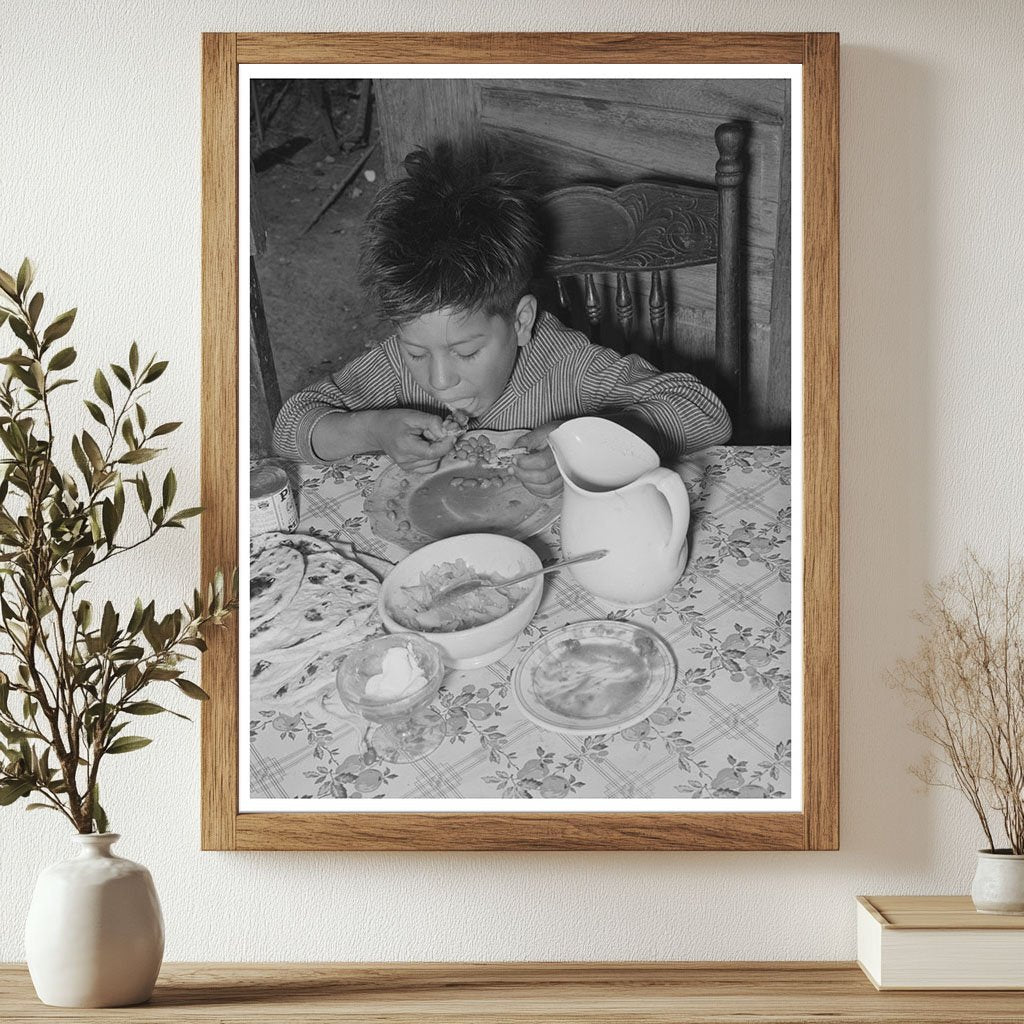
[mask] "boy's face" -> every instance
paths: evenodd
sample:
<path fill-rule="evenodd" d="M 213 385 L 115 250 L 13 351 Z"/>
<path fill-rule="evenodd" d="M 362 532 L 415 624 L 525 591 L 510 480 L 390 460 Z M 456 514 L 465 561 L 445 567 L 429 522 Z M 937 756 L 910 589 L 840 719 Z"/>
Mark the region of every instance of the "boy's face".
<path fill-rule="evenodd" d="M 446 308 L 428 313 L 400 326 L 397 333 L 402 356 L 414 379 L 444 405 L 461 410 L 471 417 L 479 417 L 488 411 L 504 390 L 510 378 L 519 348 L 529 342 L 537 309 L 536 298 L 528 295 L 521 298 L 511 321 L 504 316 Z"/>

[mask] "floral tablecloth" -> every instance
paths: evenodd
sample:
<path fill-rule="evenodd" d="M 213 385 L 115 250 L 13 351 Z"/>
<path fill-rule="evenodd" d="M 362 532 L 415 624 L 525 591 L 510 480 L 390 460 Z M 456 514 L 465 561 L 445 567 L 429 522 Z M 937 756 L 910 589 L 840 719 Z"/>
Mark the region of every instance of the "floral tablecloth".
<path fill-rule="evenodd" d="M 720 447 L 700 453 L 678 466 L 691 498 L 690 559 L 685 573 L 670 595 L 653 605 L 635 610 L 614 609 L 587 594 L 564 572 L 547 578 L 541 609 L 509 655 L 488 667 L 449 673 L 433 707 L 445 720 L 446 739 L 432 755 L 410 764 L 386 764 L 367 743 L 368 723 L 344 709 L 336 692 L 330 662 L 294 702 L 250 702 L 250 799 L 410 799 L 579 798 L 628 799 L 785 798 L 791 796 L 791 544 L 790 449 L 786 447 Z M 568 623 L 601 618 L 627 619 L 652 628 L 672 646 L 678 669 L 676 685 L 667 702 L 642 722 L 614 734 L 581 737 L 545 731 L 521 715 L 512 694 L 511 677 L 517 663 L 541 636 Z M 362 456 L 328 468 L 302 467 L 298 483 L 299 531 L 367 555 L 397 561 L 406 552 L 375 536 L 363 510 L 364 499 L 386 460 L 378 456 Z M 538 538 L 558 552 L 557 522 Z"/>

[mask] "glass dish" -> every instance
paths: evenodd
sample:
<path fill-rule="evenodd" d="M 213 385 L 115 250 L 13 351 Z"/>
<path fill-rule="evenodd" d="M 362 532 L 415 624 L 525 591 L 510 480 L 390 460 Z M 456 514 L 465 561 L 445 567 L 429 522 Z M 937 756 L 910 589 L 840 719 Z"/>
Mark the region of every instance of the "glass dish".
<path fill-rule="evenodd" d="M 384 760 L 393 763 L 409 763 L 425 757 L 439 746 L 445 735 L 443 719 L 429 708 L 443 681 L 445 668 L 438 647 L 418 634 L 397 633 L 361 641 L 350 650 L 338 668 L 337 685 L 342 702 L 349 710 L 378 725 L 368 742 Z M 382 674 L 385 657 L 390 650 L 404 648 L 422 676 L 422 682 L 411 690 L 392 697 L 376 698 L 366 693 L 368 681 Z"/>

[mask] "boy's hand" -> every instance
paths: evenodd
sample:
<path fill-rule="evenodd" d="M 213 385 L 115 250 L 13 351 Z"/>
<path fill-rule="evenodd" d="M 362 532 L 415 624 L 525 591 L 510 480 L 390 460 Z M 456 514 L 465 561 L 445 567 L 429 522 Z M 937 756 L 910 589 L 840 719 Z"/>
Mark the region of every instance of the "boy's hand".
<path fill-rule="evenodd" d="M 562 478 L 555 461 L 551 448 L 547 445 L 546 438 L 560 424 L 556 422 L 542 426 L 518 438 L 515 445 L 527 447 L 530 451 L 518 457 L 515 463 L 515 474 L 527 490 L 539 497 L 547 498 L 557 496 L 562 490 Z"/>
<path fill-rule="evenodd" d="M 416 472 L 430 472 L 436 469 L 440 459 L 451 451 L 457 438 L 444 434 L 441 417 L 409 409 L 377 410 L 373 431 L 375 442 L 393 461 L 403 469 Z"/>

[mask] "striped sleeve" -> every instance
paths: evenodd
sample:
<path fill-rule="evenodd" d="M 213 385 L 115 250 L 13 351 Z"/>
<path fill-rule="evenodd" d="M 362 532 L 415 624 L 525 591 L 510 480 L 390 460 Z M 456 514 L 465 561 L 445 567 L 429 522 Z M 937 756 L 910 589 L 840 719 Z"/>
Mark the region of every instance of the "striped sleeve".
<path fill-rule="evenodd" d="M 647 361 L 636 355 L 622 356 L 609 349 L 594 345 L 579 349 L 579 363 L 576 368 L 578 401 L 587 414 L 617 411 L 627 412 L 640 418 L 654 430 L 662 443 L 661 456 L 676 458 L 729 440 L 733 428 L 727 411 L 715 394 L 691 374 L 670 372 L 660 373 Z"/>
<path fill-rule="evenodd" d="M 274 449 L 283 457 L 304 463 L 325 464 L 312 449 L 311 440 L 314 428 L 325 416 L 338 412 L 397 407 L 399 403 L 400 381 L 382 345 L 341 368 L 338 372 L 296 393 L 283 406 L 276 420 L 273 438 Z"/>

